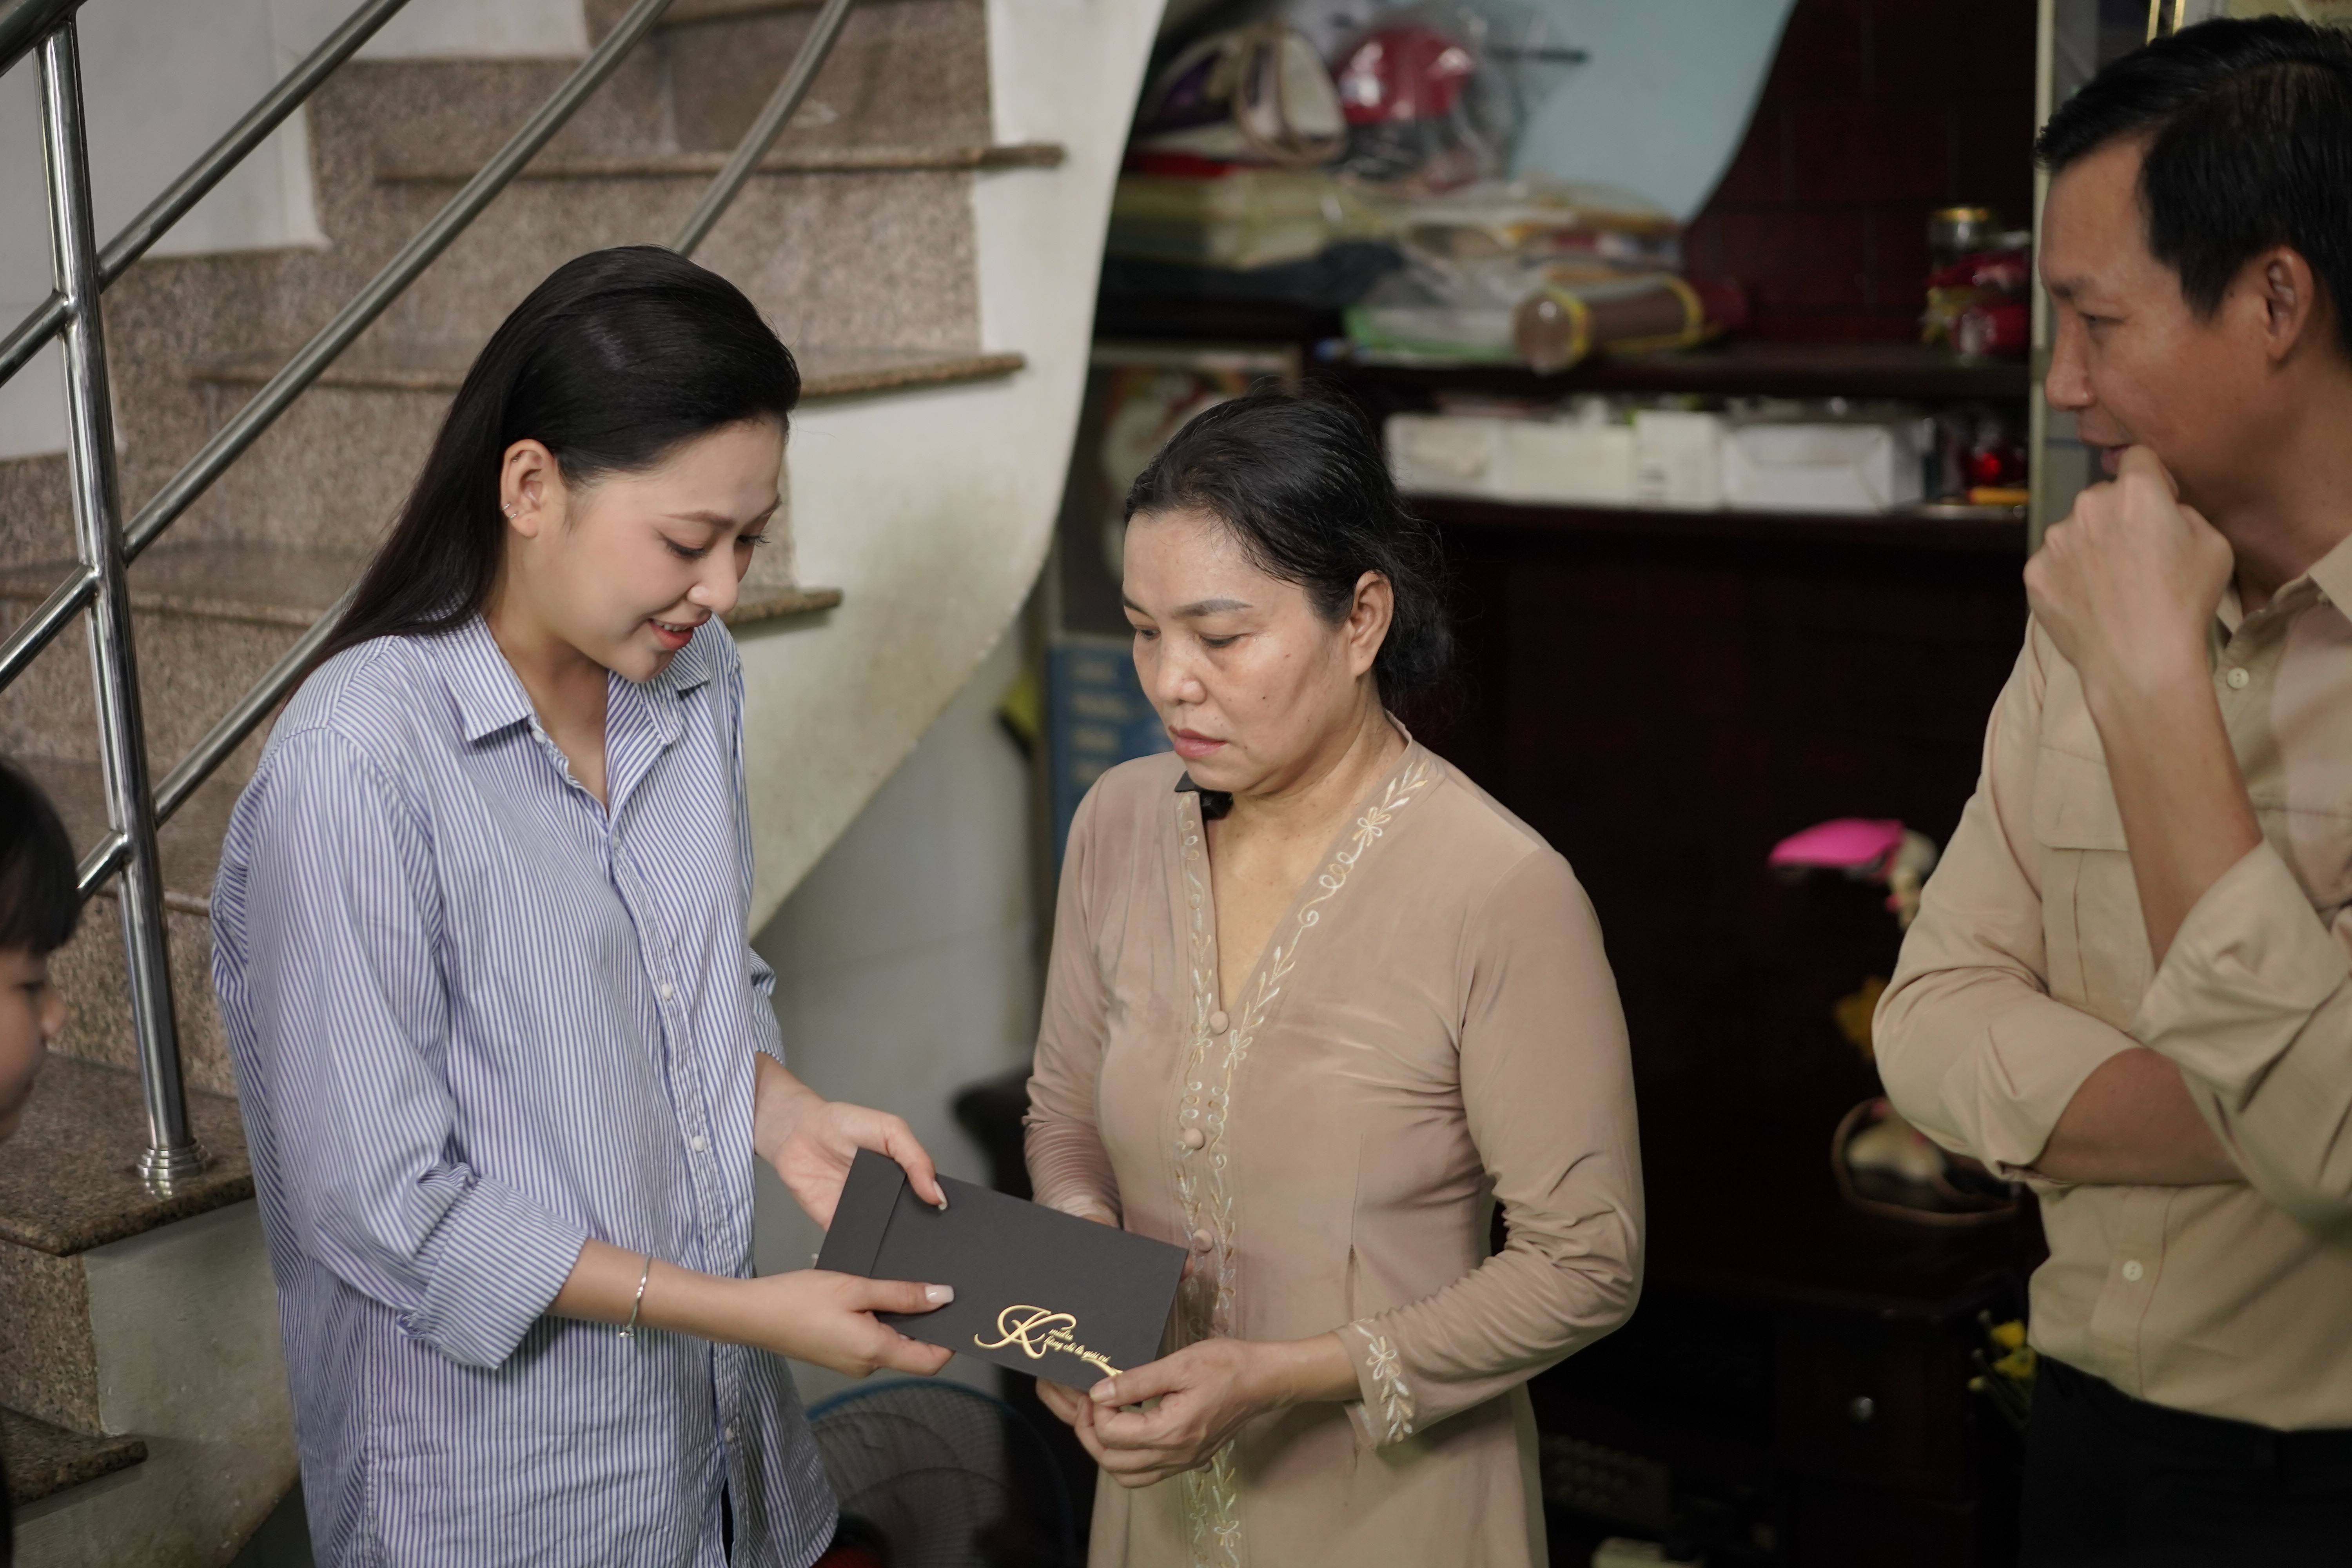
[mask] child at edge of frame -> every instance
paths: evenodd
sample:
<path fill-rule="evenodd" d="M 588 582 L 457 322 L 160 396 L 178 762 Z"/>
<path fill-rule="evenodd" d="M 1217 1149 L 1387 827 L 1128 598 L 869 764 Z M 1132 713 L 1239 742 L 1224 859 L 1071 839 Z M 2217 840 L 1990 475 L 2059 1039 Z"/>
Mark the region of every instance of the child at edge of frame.
<path fill-rule="evenodd" d="M 69 839 L 50 801 L 22 773 L 0 760 L 0 1143 L 16 1132 L 50 1043 L 61 1034 L 68 1018 L 67 1005 L 48 978 L 47 957 L 71 937 L 79 914 L 76 861 Z M 8 1514 L 0 1514 L 0 1568 L 14 1562 L 13 1530 Z M 8 1495 L 4 1456 L 0 1456 L 0 1505 Z"/>

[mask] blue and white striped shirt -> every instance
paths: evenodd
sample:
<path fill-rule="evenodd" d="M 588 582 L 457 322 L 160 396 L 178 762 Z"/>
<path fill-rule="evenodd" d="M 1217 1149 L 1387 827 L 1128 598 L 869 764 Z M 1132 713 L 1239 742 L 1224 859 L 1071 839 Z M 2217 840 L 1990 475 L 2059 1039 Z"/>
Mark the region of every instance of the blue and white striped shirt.
<path fill-rule="evenodd" d="M 647 684 L 611 678 L 606 739 L 609 812 L 575 782 L 479 618 L 443 637 L 380 638 L 338 655 L 310 678 L 282 718 L 232 818 L 214 899 L 215 979 L 230 1039 L 275 1275 L 312 1535 L 322 1564 L 431 1568 L 604 1564 L 719 1568 L 721 1485 L 732 1495 L 735 1563 L 802 1568 L 826 1546 L 835 1509 L 785 1363 L 771 1354 L 647 1330 L 625 1342 L 609 1327 L 545 1316 L 588 1237 L 723 1277 L 750 1273 L 755 1051 L 782 1056 L 769 973 L 744 940 L 751 871 L 740 750 L 741 672 L 734 644 L 713 620 Z"/>

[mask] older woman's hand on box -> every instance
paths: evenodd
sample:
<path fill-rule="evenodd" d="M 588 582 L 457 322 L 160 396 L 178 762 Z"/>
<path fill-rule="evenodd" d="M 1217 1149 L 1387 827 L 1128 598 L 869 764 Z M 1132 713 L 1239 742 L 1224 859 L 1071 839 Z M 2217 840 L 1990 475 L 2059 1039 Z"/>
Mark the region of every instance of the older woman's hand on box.
<path fill-rule="evenodd" d="M 1085 1396 L 1055 1387 L 1049 1405 L 1070 1421 L 1081 1442 L 1107 1472 L 1130 1489 L 1150 1485 L 1205 1465 L 1252 1418 L 1305 1402 L 1349 1398 L 1358 1390 L 1355 1369 L 1336 1333 L 1307 1340 L 1271 1342 L 1215 1339 L 1196 1342 L 1147 1365 L 1101 1381 Z"/>

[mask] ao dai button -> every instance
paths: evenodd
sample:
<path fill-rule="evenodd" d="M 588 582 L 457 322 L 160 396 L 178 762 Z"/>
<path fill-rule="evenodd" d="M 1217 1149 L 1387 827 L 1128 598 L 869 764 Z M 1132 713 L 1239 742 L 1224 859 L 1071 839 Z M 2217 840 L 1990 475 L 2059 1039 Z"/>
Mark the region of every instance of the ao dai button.
<path fill-rule="evenodd" d="M 1186 1148 L 1197 1151 L 1205 1146 L 1206 1135 L 1200 1127 L 1187 1127 L 1180 1133 L 1180 1141 Z"/>
<path fill-rule="evenodd" d="M 1193 1231 L 1190 1236 L 1191 1251 L 1197 1253 L 1205 1253 L 1212 1249 L 1213 1238 L 1208 1229 L 1201 1228 Z"/>
<path fill-rule="evenodd" d="M 1222 1035 L 1228 1029 L 1230 1023 L 1229 1016 L 1223 1010 L 1217 1010 L 1211 1014 L 1208 1020 L 1209 1027 L 1213 1034 Z"/>

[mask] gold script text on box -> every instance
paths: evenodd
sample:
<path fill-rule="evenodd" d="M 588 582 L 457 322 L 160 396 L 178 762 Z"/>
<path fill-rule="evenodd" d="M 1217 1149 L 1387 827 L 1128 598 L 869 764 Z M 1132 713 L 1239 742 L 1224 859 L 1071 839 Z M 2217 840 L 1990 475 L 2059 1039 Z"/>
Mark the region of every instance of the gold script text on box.
<path fill-rule="evenodd" d="M 996 1321 L 1001 1339 L 990 1342 L 974 1334 L 975 1346 L 987 1350 L 1016 1346 L 1032 1360 L 1042 1360 L 1047 1352 L 1060 1352 L 1097 1366 L 1107 1374 L 1116 1376 L 1121 1373 L 1102 1353 L 1090 1351 L 1075 1340 L 1076 1320 L 1075 1315 L 1024 1304 L 1005 1307 Z"/>

